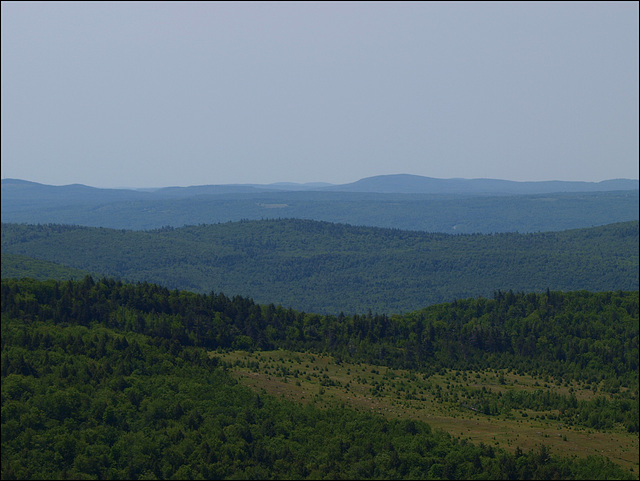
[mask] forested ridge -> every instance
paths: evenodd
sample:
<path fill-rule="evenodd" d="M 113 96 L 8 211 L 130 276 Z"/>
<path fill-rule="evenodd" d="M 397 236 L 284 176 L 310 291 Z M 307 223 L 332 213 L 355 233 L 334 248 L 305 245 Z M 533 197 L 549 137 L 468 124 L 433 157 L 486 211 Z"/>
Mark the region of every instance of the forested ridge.
<path fill-rule="evenodd" d="M 638 288 L 638 222 L 634 221 L 585 229 L 531 234 L 455 235 L 405 231 L 292 219 L 278 219 L 158 229 L 151 231 L 132 231 L 74 226 L 2 224 L 2 254 L 21 255 L 71 268 L 132 281 L 149 281 L 173 288 L 205 292 L 215 291 L 251 297 L 258 302 L 280 304 L 309 312 L 350 314 L 370 310 L 382 313 L 408 312 L 426 305 L 473 296 L 490 296 L 494 290 L 534 291 L 555 290 L 632 290 Z M 11 276 L 27 275 L 13 269 Z"/>
<path fill-rule="evenodd" d="M 165 188 L 153 192 L 132 190 L 98 189 L 85 186 L 49 186 L 21 181 L 2 179 L 2 218 L 5 222 L 41 224 L 54 223 L 137 230 L 221 222 L 283 218 L 308 219 L 346 224 L 433 232 L 462 233 L 530 232 L 554 231 L 595 226 L 638 219 L 639 211 L 637 181 L 614 181 L 606 182 L 595 188 L 609 190 L 594 192 L 583 182 L 580 188 L 562 182 L 536 183 L 520 183 L 491 180 L 415 179 L 419 184 L 425 181 L 434 184 L 424 190 L 416 185 L 408 191 L 433 193 L 402 193 L 408 179 L 388 176 L 369 186 L 375 191 L 279 191 L 274 187 L 220 185 Z M 444 182 L 458 184 L 454 189 L 437 187 Z M 486 185 L 478 190 L 478 183 Z M 509 183 L 512 188 L 502 190 Z"/>
<path fill-rule="evenodd" d="M 0 255 L 2 266 L 2 277 L 14 278 L 28 277 L 43 280 L 50 279 L 71 280 L 80 280 L 91 273 L 83 270 L 71 268 L 51 262 L 34 259 L 30 257 L 20 255 L 6 254 L 3 251 Z"/>
<path fill-rule="evenodd" d="M 46 281 L 2 279 L 2 479 L 47 478 L 79 479 L 301 478 L 550 479 L 634 479 L 632 474 L 603 457 L 559 458 L 543 446 L 536 450 L 508 452 L 486 445 L 475 445 L 411 420 L 391 420 L 338 407 L 324 410 L 259 395 L 239 386 L 207 351 L 233 349 L 287 349 L 320 353 L 381 365 L 406 367 L 427 375 L 445 369 L 509 368 L 531 373 L 600 384 L 605 391 L 601 397 L 586 403 L 569 398 L 533 395 L 528 399 L 483 399 L 477 405 L 503 410 L 508 402 L 548 403 L 562 408 L 563 422 L 594 424 L 595 429 L 621 428 L 638 433 L 638 291 L 517 293 L 496 291 L 491 298 L 464 299 L 394 316 L 368 314 L 329 316 L 300 312 L 238 296 L 230 298 L 219 293 L 199 294 L 144 283 L 135 285 L 109 279 L 96 280 L 87 277 L 81 281 Z"/>

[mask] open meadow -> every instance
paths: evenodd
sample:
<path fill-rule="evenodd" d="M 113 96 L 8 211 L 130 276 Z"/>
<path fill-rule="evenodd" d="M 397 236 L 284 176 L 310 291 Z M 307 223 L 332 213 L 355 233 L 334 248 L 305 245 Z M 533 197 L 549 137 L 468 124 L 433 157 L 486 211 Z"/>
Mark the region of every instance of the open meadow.
<path fill-rule="evenodd" d="M 497 446 L 512 451 L 519 448 L 525 451 L 545 445 L 555 454 L 566 456 L 604 455 L 638 475 L 639 449 L 638 435 L 627 432 L 619 426 L 606 430 L 595 430 L 578 424 L 570 425 L 560 420 L 558 410 L 511 409 L 506 413 L 496 412 L 487 414 L 478 394 L 489 394 L 488 398 L 501 397 L 508 392 L 526 391 L 532 393 L 550 391 L 584 400 L 592 400 L 599 394 L 598 387 L 576 382 L 562 383 L 550 378 L 538 379 L 531 376 L 503 370 L 461 371 L 445 369 L 438 374 L 427 376 L 418 372 L 360 363 L 353 364 L 333 358 L 309 353 L 279 350 L 250 352 L 244 351 L 214 352 L 210 354 L 223 363 L 241 383 L 255 390 L 302 403 L 311 403 L 319 407 L 341 406 L 376 413 L 387 418 L 406 418 L 424 421 L 431 425 L 461 439 Z"/>

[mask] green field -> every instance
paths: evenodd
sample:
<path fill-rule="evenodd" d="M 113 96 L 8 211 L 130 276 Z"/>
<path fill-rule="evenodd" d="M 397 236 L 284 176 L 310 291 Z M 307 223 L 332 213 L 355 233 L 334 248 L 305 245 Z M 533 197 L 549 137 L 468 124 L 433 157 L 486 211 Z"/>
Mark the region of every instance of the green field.
<path fill-rule="evenodd" d="M 597 386 L 587 388 L 583 382 L 563 383 L 549 378 L 543 379 L 502 370 L 466 371 L 448 370 L 429 376 L 417 372 L 359 363 L 337 362 L 332 356 L 279 350 L 249 352 L 245 351 L 211 352 L 211 356 L 223 361 L 242 383 L 258 392 L 263 392 L 301 403 L 308 403 L 318 407 L 344 406 L 381 415 L 387 418 L 413 419 L 427 422 L 431 426 L 472 442 L 498 446 L 511 451 L 535 449 L 544 443 L 553 453 L 564 456 L 575 456 L 603 455 L 632 470 L 637 477 L 639 470 L 639 442 L 637 433 L 629 433 L 620 425 L 604 432 L 577 425 L 570 426 L 557 419 L 559 412 L 555 410 L 514 409 L 508 414 L 487 415 L 477 410 L 469 393 L 487 391 L 498 393 L 513 391 L 552 391 L 566 395 L 574 394 L 580 400 L 594 400 L 598 391 Z"/>

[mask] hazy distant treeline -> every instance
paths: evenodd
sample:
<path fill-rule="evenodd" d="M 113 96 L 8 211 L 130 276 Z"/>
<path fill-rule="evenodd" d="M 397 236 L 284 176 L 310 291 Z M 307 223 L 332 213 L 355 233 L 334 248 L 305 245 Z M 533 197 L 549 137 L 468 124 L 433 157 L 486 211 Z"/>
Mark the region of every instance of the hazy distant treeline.
<path fill-rule="evenodd" d="M 431 191 L 449 193 L 430 194 L 420 193 L 420 186 L 413 187 L 402 182 L 398 185 L 390 178 L 382 182 L 357 183 L 348 188 L 362 191 L 278 191 L 250 186 L 201 186 L 185 188 L 167 188 L 152 192 L 92 188 L 84 186 L 45 186 L 39 184 L 2 180 L 2 218 L 4 222 L 42 224 L 50 223 L 69 224 L 138 230 L 233 221 L 284 218 L 309 219 L 355 225 L 450 233 L 538 232 L 588 227 L 639 219 L 639 201 L 637 181 L 633 190 L 633 181 L 610 182 L 606 185 L 615 190 L 592 192 L 559 192 L 564 184 L 550 182 L 545 193 L 536 192 L 531 186 L 510 183 L 510 189 L 500 191 L 494 183 L 507 182 L 486 180 L 483 189 L 465 190 L 464 181 L 450 191 L 439 185 L 442 179 L 429 179 L 436 182 Z"/>

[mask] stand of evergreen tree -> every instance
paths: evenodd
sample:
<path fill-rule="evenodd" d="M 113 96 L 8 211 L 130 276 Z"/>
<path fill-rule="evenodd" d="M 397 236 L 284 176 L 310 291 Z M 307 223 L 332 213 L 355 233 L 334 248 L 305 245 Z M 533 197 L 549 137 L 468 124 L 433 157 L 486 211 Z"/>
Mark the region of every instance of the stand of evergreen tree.
<path fill-rule="evenodd" d="M 427 308 L 404 316 L 318 316 L 270 305 L 258 305 L 246 298 L 175 291 L 149 284 L 130 285 L 108 279 L 96 281 L 88 277 L 79 282 L 2 279 L 1 293 L 2 317 L 2 479 L 407 479 L 634 479 L 631 474 L 603 457 L 561 458 L 551 455 L 545 445 L 534 451 L 509 453 L 493 447 L 465 442 L 414 420 L 391 420 L 342 408 L 324 410 L 256 394 L 238 385 L 207 351 L 214 349 L 304 349 L 428 372 L 446 366 L 459 368 L 513 364 L 525 370 L 577 379 L 609 380 L 619 403 L 635 401 L 636 411 L 610 422 L 626 422 L 637 431 L 638 367 L 638 292 L 516 294 L 497 292 L 494 299 L 471 299 Z M 515 402 L 561 403 L 558 399 L 511 400 Z"/>

